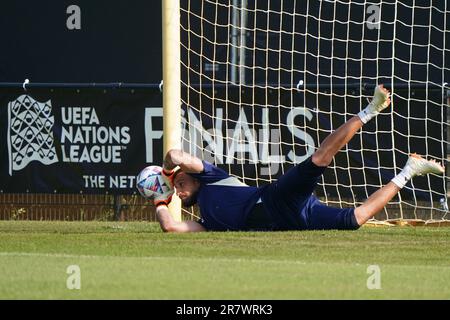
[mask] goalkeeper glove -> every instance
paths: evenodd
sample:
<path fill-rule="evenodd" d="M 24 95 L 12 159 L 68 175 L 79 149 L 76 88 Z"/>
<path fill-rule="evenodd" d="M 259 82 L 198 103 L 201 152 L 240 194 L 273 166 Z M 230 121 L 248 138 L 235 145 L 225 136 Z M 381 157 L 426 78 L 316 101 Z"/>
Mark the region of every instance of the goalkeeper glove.
<path fill-rule="evenodd" d="M 161 174 L 161 176 L 164 182 L 172 189 L 174 188 L 174 180 L 176 169 L 168 170 L 167 170 L 164 168 L 163 167 Z"/>

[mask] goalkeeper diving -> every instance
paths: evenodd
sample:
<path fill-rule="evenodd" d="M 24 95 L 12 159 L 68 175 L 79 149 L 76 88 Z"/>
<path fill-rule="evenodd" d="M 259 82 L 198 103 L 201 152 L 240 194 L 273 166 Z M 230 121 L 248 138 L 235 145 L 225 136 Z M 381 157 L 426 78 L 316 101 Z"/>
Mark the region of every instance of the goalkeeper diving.
<path fill-rule="evenodd" d="M 374 193 L 361 205 L 355 208 L 339 208 L 327 206 L 320 202 L 313 193 L 319 179 L 338 151 L 369 121 L 390 105 L 390 92 L 380 84 L 375 89 L 372 101 L 361 111 L 329 135 L 321 144 L 315 153 L 303 162 L 293 167 L 283 175 L 279 177 L 277 181 L 261 187 L 247 186 L 223 170 L 207 162 L 179 150 L 172 149 L 165 155 L 162 174 L 164 181 L 171 186 L 171 190 L 154 198 L 157 218 L 164 232 L 235 231 L 323 230 L 328 229 L 351 230 L 357 229 L 382 210 L 395 195 L 415 176 L 429 174 L 442 174 L 445 167 L 433 160 L 427 160 L 415 154 L 411 154 L 403 170 L 387 184 Z M 175 221 L 169 212 L 168 205 L 175 191 L 184 206 L 199 205 L 201 218 L 197 221 Z"/>

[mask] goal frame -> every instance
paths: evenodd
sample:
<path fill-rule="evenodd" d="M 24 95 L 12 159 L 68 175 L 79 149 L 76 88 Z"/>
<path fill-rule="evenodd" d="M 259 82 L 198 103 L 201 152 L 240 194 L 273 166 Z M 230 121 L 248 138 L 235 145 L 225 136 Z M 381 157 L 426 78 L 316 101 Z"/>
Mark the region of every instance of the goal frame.
<path fill-rule="evenodd" d="M 181 86 L 180 41 L 180 4 L 179 0 L 162 0 L 162 40 L 163 48 L 162 52 L 163 80 L 162 84 L 163 100 L 163 158 L 170 149 L 181 149 L 181 110 L 180 106 L 181 102 Z M 181 221 L 181 200 L 174 194 L 171 202 L 169 206 L 169 210 L 174 220 Z"/>

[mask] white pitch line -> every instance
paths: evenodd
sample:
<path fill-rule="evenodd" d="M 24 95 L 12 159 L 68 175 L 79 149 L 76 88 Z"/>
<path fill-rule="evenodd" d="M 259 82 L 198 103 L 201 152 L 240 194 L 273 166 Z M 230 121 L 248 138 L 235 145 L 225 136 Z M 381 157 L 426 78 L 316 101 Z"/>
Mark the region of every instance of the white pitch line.
<path fill-rule="evenodd" d="M 275 263 L 282 264 L 287 263 L 300 264 L 304 265 L 309 264 L 308 262 L 292 260 L 281 260 L 259 259 L 228 258 L 218 257 L 192 257 L 156 256 L 145 256 L 141 257 L 137 256 L 126 256 L 94 255 L 79 255 L 59 253 L 46 253 L 24 252 L 0 252 L 0 256 L 34 257 L 44 257 L 67 258 L 93 258 L 91 259 L 114 258 L 136 259 L 143 260 L 162 260 L 166 259 L 181 260 L 194 260 L 236 262 L 268 263 Z M 325 263 L 319 263 L 322 264 L 327 264 Z"/>
<path fill-rule="evenodd" d="M 338 265 L 362 267 L 369 265 L 369 263 L 359 263 L 337 262 L 311 262 L 295 260 L 284 260 L 262 259 L 255 259 L 212 257 L 193 257 L 157 256 L 145 256 L 141 257 L 137 256 L 121 256 L 99 255 L 79 255 L 60 253 L 47 253 L 25 252 L 0 252 L 0 257 L 4 256 L 19 257 L 43 257 L 66 258 L 70 258 L 74 259 L 78 258 L 85 259 L 115 259 L 119 258 L 143 260 L 196 260 L 214 262 L 251 263 L 264 264 L 262 263 L 275 264 L 284 264 L 307 265 L 326 265 L 324 266 Z M 412 265 L 390 264 L 382 263 L 381 266 L 386 267 L 396 267 L 419 268 L 450 269 L 450 266 L 440 265 L 441 266 L 431 265 Z"/>

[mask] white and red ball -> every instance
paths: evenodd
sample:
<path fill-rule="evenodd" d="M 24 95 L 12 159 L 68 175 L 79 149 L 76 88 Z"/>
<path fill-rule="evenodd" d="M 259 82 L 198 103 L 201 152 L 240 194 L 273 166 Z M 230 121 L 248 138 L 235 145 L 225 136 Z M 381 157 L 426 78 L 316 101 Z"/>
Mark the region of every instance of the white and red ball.
<path fill-rule="evenodd" d="M 158 166 L 153 166 L 153 165 L 144 168 L 138 175 L 137 178 L 136 186 L 139 192 L 142 196 L 146 198 L 151 199 L 156 195 L 160 195 L 165 193 L 171 190 L 170 186 L 166 184 L 161 175 L 162 167 Z"/>

